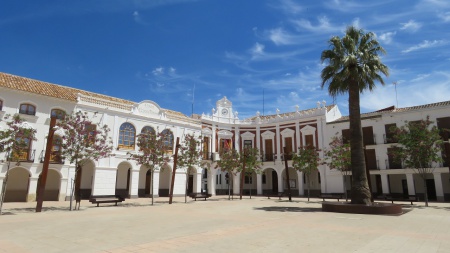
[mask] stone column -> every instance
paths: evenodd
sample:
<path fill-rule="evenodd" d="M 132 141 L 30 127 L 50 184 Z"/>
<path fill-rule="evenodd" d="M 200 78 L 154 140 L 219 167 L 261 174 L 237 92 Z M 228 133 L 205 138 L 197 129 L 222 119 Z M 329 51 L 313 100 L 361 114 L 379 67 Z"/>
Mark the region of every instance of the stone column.
<path fill-rule="evenodd" d="M 129 194 L 130 198 L 138 198 L 138 194 L 139 178 L 139 170 L 134 170 L 133 168 L 131 171 L 130 180 L 129 184 L 130 184 Z"/>
<path fill-rule="evenodd" d="M 34 201 L 36 201 L 36 196 L 38 177 L 34 178 L 30 177 L 29 180 L 29 184 L 27 196 L 27 202 Z M 8 182 L 9 185 L 12 182 Z"/>
<path fill-rule="evenodd" d="M 303 176 L 303 172 L 301 172 L 297 171 L 298 185 L 299 194 L 300 196 L 304 196 L 304 189 Z"/>
<path fill-rule="evenodd" d="M 234 177 L 233 175 L 233 194 L 240 194 L 240 183 L 241 173 L 237 173 Z"/>
<path fill-rule="evenodd" d="M 217 171 L 218 170 L 210 170 L 208 174 L 207 180 L 208 194 L 212 194 L 210 195 L 215 196 L 216 194 L 216 185 L 215 178 Z"/>
<path fill-rule="evenodd" d="M 410 195 L 414 195 L 416 194 L 415 191 L 414 181 L 413 174 L 406 174 L 407 183 L 408 189 L 408 194 Z"/>
<path fill-rule="evenodd" d="M 256 180 L 257 188 L 257 195 L 261 195 L 263 194 L 262 187 L 262 174 L 257 174 Z"/>
<path fill-rule="evenodd" d="M 285 180 L 283 177 L 282 173 L 282 169 L 280 174 L 279 172 L 278 179 L 278 192 L 284 192 L 284 188 Z"/>
<path fill-rule="evenodd" d="M 152 184 L 152 189 L 154 198 L 155 197 L 159 197 L 159 184 L 160 174 L 160 170 L 155 170 L 153 173 Z"/>
<path fill-rule="evenodd" d="M 390 194 L 390 192 L 388 176 L 387 174 L 380 174 L 382 185 L 382 193 L 385 194 Z"/>
<path fill-rule="evenodd" d="M 444 201 L 444 196 L 442 180 L 441 173 L 439 172 L 434 172 L 433 175 L 435 183 L 435 187 L 436 191 L 437 201 Z"/>

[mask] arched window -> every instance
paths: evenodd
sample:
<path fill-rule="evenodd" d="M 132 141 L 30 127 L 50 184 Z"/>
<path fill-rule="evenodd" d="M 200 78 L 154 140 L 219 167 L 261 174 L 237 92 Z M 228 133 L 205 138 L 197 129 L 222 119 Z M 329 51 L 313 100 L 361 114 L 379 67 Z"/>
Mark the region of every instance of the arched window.
<path fill-rule="evenodd" d="M 121 125 L 119 135 L 119 148 L 132 149 L 134 149 L 135 139 L 136 132 L 135 127 L 131 124 L 127 122 Z"/>
<path fill-rule="evenodd" d="M 64 118 L 66 114 L 65 111 L 58 109 L 52 109 L 51 112 L 51 118 L 61 119 L 65 119 Z"/>
<path fill-rule="evenodd" d="M 146 126 L 142 128 L 141 133 L 150 133 L 154 134 L 156 133 L 153 127 L 149 126 Z"/>
<path fill-rule="evenodd" d="M 35 115 L 36 111 L 36 107 L 34 105 L 23 103 L 25 104 L 21 104 L 20 107 L 19 113 L 22 114 L 31 115 Z"/>
<path fill-rule="evenodd" d="M 163 135 L 164 145 L 165 150 L 171 152 L 173 149 L 174 142 L 174 138 L 173 133 L 168 129 L 164 129 L 161 134 Z"/>

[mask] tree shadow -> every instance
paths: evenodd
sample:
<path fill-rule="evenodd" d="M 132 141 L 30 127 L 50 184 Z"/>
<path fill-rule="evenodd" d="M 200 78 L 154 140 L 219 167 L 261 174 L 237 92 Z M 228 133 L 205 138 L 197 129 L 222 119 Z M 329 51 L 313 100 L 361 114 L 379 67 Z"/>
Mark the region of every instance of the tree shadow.
<path fill-rule="evenodd" d="M 36 212 L 36 208 L 32 207 L 26 207 L 22 208 L 9 208 L 2 212 L 3 215 L 14 215 L 20 213 L 34 213 Z M 62 207 L 42 207 L 42 208 L 41 212 L 54 211 L 70 211 L 70 208 L 65 206 L 60 206 Z M 79 210 L 73 210 L 76 211 L 83 211 L 87 208 L 82 208 Z"/>
<path fill-rule="evenodd" d="M 282 207 L 275 206 L 272 206 L 268 207 L 255 207 L 254 210 L 264 211 L 277 212 L 322 212 L 322 208 L 320 207 L 290 207 L 280 206 Z"/>

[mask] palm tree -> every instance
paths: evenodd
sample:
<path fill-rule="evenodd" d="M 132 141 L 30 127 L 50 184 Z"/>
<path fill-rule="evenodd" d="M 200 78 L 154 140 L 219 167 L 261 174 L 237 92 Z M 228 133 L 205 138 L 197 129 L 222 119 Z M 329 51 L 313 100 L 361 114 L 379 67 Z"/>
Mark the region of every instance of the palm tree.
<path fill-rule="evenodd" d="M 348 92 L 349 96 L 350 145 L 351 149 L 352 182 L 351 197 L 351 204 L 371 204 L 371 193 L 369 189 L 365 163 L 362 134 L 360 111 L 360 93 L 366 90 L 372 91 L 376 87 L 374 82 L 378 82 L 384 85 L 384 81 L 380 74 L 389 75 L 388 67 L 381 62 L 380 54 L 385 54 L 385 50 L 379 44 L 375 37 L 375 34 L 371 32 L 366 33 L 361 29 L 351 26 L 346 29 L 346 34 L 341 39 L 337 36 L 332 37 L 329 41 L 330 49 L 323 51 L 321 55 L 321 61 L 328 63 L 321 72 L 322 84 L 322 88 L 327 84 L 329 94 L 334 97 L 340 94 L 344 94 Z"/>

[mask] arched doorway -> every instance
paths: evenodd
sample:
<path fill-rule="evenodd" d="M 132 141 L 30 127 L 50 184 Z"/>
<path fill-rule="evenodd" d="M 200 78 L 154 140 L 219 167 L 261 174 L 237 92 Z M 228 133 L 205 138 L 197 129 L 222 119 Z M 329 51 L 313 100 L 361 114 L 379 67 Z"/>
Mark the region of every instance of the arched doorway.
<path fill-rule="evenodd" d="M 245 177 L 244 175 L 244 179 L 243 194 L 246 195 L 251 195 L 255 196 L 257 194 L 257 190 L 256 188 L 257 182 L 256 184 L 257 177 L 255 172 L 251 172 L 253 173 L 250 175 L 246 173 Z"/>
<path fill-rule="evenodd" d="M 172 169 L 168 166 L 164 166 L 160 171 L 159 182 L 159 186 L 158 195 L 161 197 L 168 197 L 169 195 L 171 178 L 172 176 Z"/>
<path fill-rule="evenodd" d="M 272 168 L 268 168 L 264 170 L 261 179 L 262 177 L 262 185 L 263 195 L 268 195 L 279 192 L 278 191 L 278 176 L 277 172 L 273 169 Z"/>
<path fill-rule="evenodd" d="M 44 194 L 43 199 L 45 201 L 59 201 L 60 188 L 61 182 L 61 176 L 59 172 L 53 169 L 49 169 L 48 171 Z M 39 176 L 36 191 L 36 199 L 38 199 L 39 187 L 41 180 L 41 178 L 42 172 Z"/>
<path fill-rule="evenodd" d="M 299 186 L 298 175 L 296 170 L 290 167 L 288 168 L 289 174 L 289 183 L 292 197 L 293 196 L 298 196 L 299 194 Z M 283 186 L 283 190 L 285 191 L 288 189 L 288 185 L 287 178 L 286 169 L 284 169 L 282 173 L 282 178 L 283 178 L 282 182 Z"/>
<path fill-rule="evenodd" d="M 115 194 L 120 196 L 123 198 L 129 198 L 130 196 L 130 184 L 131 170 L 131 165 L 127 162 L 123 162 L 118 165 L 118 167 L 116 175 L 116 183 Z"/>
<path fill-rule="evenodd" d="M 141 166 L 139 173 L 139 178 L 138 193 L 138 197 L 151 197 L 151 183 L 152 177 L 151 179 L 152 174 L 150 169 L 145 166 Z"/>
<path fill-rule="evenodd" d="M 30 175 L 29 171 L 21 167 L 16 167 L 11 169 L 8 173 L 8 177 L 7 182 L 4 202 L 27 202 Z"/>
<path fill-rule="evenodd" d="M 92 187 L 94 179 L 95 165 L 92 161 L 90 161 L 85 164 L 82 167 L 78 173 L 78 178 L 79 178 L 76 183 L 77 184 L 79 185 L 80 193 L 79 192 L 81 199 L 89 199 L 92 194 Z"/>

